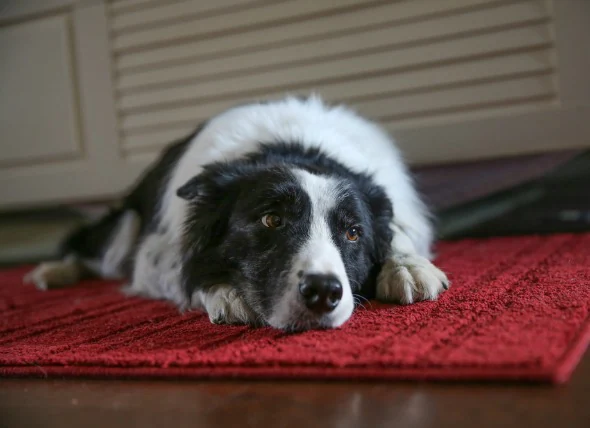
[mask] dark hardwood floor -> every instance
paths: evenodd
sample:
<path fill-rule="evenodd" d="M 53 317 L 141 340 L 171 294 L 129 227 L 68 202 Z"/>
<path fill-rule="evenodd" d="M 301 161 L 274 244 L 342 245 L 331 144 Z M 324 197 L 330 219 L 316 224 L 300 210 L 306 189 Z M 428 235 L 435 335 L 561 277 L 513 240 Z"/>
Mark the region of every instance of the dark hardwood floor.
<path fill-rule="evenodd" d="M 175 381 L 124 381 L 4 379 L 0 381 L 0 427 L 7 427 L 152 427 L 282 427 L 438 427 L 517 428 L 532 427 L 590 427 L 590 353 L 587 353 L 568 385 L 559 386 L 519 383 L 424 383 L 394 382 L 390 383 L 205 381 L 201 382 Z"/>

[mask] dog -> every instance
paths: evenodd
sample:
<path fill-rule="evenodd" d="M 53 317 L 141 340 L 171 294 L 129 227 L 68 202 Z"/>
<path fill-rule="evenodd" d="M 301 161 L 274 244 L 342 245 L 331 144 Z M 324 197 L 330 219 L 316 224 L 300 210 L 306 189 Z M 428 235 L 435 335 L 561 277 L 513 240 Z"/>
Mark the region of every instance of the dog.
<path fill-rule="evenodd" d="M 264 325 L 288 331 L 334 328 L 347 322 L 360 298 L 407 304 L 422 300 L 432 300 L 449 287 L 447 276 L 431 262 L 433 234 L 431 216 L 416 189 L 393 139 L 380 127 L 344 106 L 328 105 L 315 95 L 307 98 L 289 97 L 275 101 L 236 106 L 207 121 L 189 136 L 169 146 L 118 206 L 98 221 L 80 228 L 64 239 L 60 260 L 41 264 L 24 278 L 42 290 L 69 286 L 90 275 L 111 279 L 131 278 L 124 290 L 127 294 L 172 301 L 182 309 L 203 309 L 212 323 Z"/>

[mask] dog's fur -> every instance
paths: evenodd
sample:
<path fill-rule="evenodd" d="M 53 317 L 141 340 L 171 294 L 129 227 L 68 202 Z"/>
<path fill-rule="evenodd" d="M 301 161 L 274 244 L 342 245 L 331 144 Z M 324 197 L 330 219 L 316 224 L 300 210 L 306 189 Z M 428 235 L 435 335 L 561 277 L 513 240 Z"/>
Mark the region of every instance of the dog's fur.
<path fill-rule="evenodd" d="M 308 99 L 289 98 L 279 101 L 236 107 L 208 121 L 187 138 L 170 146 L 123 202 L 121 206 L 97 222 L 76 231 L 63 243 L 63 261 L 42 264 L 25 279 L 43 289 L 65 286 L 92 274 L 107 278 L 132 278 L 127 293 L 171 300 L 183 308 L 198 307 L 205 310 L 213 322 L 261 324 L 291 330 L 340 326 L 351 316 L 357 296 L 409 304 L 417 300 L 434 299 L 449 285 L 446 276 L 430 262 L 432 233 L 427 211 L 417 194 L 393 141 L 382 129 L 345 108 L 327 106 L 314 96 Z M 317 311 L 303 298 L 305 282 L 319 278 L 339 287 L 337 295 L 330 297 L 330 308 Z"/>

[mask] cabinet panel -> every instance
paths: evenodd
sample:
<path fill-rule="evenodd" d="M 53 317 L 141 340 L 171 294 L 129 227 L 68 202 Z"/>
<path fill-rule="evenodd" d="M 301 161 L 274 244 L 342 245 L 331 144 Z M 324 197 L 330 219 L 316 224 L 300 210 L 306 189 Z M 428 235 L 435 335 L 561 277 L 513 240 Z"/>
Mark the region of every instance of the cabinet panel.
<path fill-rule="evenodd" d="M 17 5 L 0 11 L 0 173 L 0 209 L 9 209 L 112 197 L 123 190 L 139 172 L 130 172 L 120 153 L 117 137 L 117 121 L 114 105 L 114 92 L 111 81 L 111 55 L 108 36 L 108 24 L 104 2 L 99 0 L 85 1 L 50 0 L 43 2 L 25 0 Z"/>
<path fill-rule="evenodd" d="M 69 158 L 80 156 L 82 152 L 74 66 L 72 55 L 72 43 L 70 22 L 68 16 L 59 15 L 10 26 L 0 29 L 0 55 L 3 64 L 0 68 L 0 95 L 2 99 L 0 106 L 0 134 L 2 138 L 0 156 L 0 165 L 10 165 L 25 163 L 29 164 L 62 158 Z"/>

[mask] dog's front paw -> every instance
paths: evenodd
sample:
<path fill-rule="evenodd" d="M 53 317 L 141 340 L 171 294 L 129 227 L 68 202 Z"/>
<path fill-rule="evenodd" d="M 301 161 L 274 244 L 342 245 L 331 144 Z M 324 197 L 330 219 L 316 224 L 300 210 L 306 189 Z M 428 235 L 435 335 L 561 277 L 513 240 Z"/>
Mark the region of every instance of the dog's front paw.
<path fill-rule="evenodd" d="M 423 300 L 433 300 L 437 298 L 439 294 L 448 288 L 450 284 L 445 273 L 432 264 L 429 260 L 418 255 L 413 254 L 411 255 L 397 255 L 391 258 L 383 265 L 377 281 L 376 295 L 379 300 L 390 302 L 396 302 L 404 304 L 410 304 L 416 301 Z"/>
<path fill-rule="evenodd" d="M 228 285 L 219 285 L 203 293 L 200 297 L 201 303 L 208 314 L 211 322 L 217 324 L 244 324 L 257 325 L 257 316 L 252 310 L 244 301 L 234 288 Z"/>

